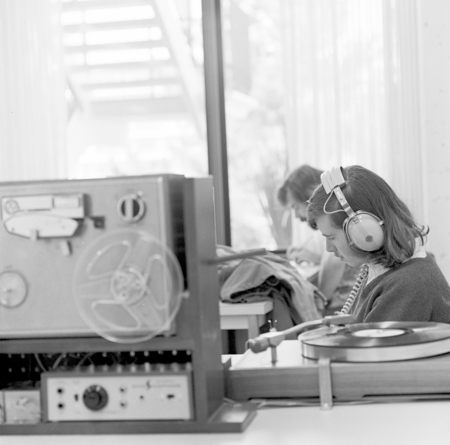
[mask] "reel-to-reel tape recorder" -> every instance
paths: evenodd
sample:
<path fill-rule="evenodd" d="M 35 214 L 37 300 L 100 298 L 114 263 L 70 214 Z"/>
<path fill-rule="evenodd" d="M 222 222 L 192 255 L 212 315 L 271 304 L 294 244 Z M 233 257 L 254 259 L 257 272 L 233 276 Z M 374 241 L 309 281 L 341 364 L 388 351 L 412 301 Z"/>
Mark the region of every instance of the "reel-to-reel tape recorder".
<path fill-rule="evenodd" d="M 131 342 L 169 331 L 184 291 L 183 273 L 180 266 L 184 261 L 181 176 L 169 175 L 165 176 L 66 181 L 48 181 L 20 184 L 3 185 L 1 199 L 2 223 L 0 237 L 0 338 L 11 338 L 89 336 L 93 331 L 114 341 Z"/>
<path fill-rule="evenodd" d="M 238 432 L 243 430 L 255 415 L 255 407 L 251 404 L 234 406 L 224 400 L 224 381 L 221 358 L 222 340 L 220 329 L 218 278 L 215 264 L 216 250 L 213 186 L 212 178 L 189 178 L 179 175 L 166 174 L 115 178 L 0 183 L 1 216 L 0 233 L 0 419 L 3 399 L 6 413 L 4 424 L 0 421 L 0 434 L 31 434 L 187 432 Z M 18 405 L 33 407 L 33 413 L 14 409 Z"/>

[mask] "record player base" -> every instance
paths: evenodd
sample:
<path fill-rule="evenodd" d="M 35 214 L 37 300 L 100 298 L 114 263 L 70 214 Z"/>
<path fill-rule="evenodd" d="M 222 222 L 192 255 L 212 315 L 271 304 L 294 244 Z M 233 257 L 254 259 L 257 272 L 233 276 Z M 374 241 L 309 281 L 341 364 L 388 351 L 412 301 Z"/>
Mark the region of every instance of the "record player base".
<path fill-rule="evenodd" d="M 431 399 L 433 395 L 450 395 L 450 354 L 420 359 L 385 362 L 355 363 L 329 362 L 329 367 L 332 399 L 348 401 L 360 401 L 370 397 L 383 396 L 428 395 Z M 277 347 L 278 361 L 272 366 L 270 350 L 256 354 L 248 350 L 240 360 L 226 370 L 226 396 L 234 400 L 242 400 L 274 398 L 321 398 L 323 380 L 320 376 L 318 361 L 304 358 L 301 354 L 300 342 L 296 340 L 285 340 Z"/>

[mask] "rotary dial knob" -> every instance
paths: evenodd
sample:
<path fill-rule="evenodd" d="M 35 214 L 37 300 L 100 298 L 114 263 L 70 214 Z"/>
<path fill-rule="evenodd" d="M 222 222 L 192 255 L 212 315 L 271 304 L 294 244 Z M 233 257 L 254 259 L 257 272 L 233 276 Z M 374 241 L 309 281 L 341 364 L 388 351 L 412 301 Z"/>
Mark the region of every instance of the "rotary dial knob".
<path fill-rule="evenodd" d="M 83 394 L 83 402 L 87 408 L 93 411 L 98 411 L 102 409 L 107 405 L 108 401 L 108 395 L 105 389 L 98 385 L 92 385 L 85 390 Z"/>

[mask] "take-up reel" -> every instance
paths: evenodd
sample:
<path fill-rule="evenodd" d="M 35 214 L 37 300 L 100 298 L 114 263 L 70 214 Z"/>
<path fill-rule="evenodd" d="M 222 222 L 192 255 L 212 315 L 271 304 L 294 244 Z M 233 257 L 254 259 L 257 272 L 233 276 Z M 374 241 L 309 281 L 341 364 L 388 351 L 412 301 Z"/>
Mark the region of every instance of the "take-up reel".
<path fill-rule="evenodd" d="M 73 282 L 73 293 L 78 311 L 85 322 L 94 332 L 108 340 L 120 343 L 134 343 L 148 340 L 160 334 L 171 335 L 173 321 L 179 309 L 182 299 L 185 295 L 181 268 L 173 252 L 147 232 L 140 230 L 120 229 L 106 233 L 93 241 L 82 253 L 74 269 Z"/>

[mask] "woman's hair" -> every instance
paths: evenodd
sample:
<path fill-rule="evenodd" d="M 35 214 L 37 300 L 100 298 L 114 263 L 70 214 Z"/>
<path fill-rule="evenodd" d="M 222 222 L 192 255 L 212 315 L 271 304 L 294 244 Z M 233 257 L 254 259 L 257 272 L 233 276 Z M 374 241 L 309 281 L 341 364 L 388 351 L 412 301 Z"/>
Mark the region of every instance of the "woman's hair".
<path fill-rule="evenodd" d="M 293 197 L 297 202 L 306 203 L 309 198 L 316 187 L 321 184 L 320 177 L 322 171 L 308 165 L 302 165 L 291 172 L 283 184 L 278 190 L 277 197 L 280 203 L 285 206 L 288 204 L 288 200 L 287 195 L 289 189 Z"/>
<path fill-rule="evenodd" d="M 420 238 L 423 243 L 429 229 L 417 224 L 405 203 L 400 199 L 389 185 L 379 176 L 373 172 L 361 166 L 355 165 L 343 169 L 345 184 L 341 188 L 348 203 L 354 212 L 360 210 L 374 214 L 383 221 L 384 233 L 384 243 L 380 249 L 372 253 L 375 262 L 386 267 L 395 267 L 413 256 L 416 238 Z M 326 213 L 343 209 L 333 192 L 331 197 L 326 194 L 323 186 L 319 185 L 314 191 L 308 202 L 307 213 L 308 224 L 313 228 L 317 228 L 317 218 L 325 214 L 324 207 L 326 203 Z M 344 212 L 328 214 L 335 227 L 342 228 L 344 220 L 349 216 Z M 363 252 L 353 246 L 355 250 Z"/>

